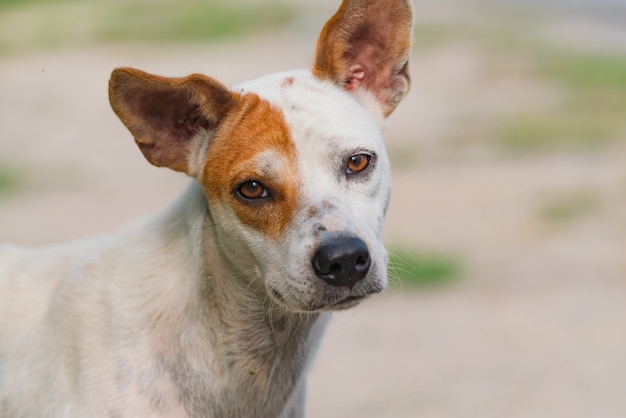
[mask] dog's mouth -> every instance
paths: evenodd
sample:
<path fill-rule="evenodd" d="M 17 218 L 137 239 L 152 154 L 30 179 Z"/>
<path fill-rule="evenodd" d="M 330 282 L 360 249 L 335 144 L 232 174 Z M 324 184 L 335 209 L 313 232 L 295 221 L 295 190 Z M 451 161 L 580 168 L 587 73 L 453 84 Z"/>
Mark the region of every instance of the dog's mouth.
<path fill-rule="evenodd" d="M 341 310 L 350 308 L 355 306 L 368 296 L 366 295 L 352 295 L 354 296 L 349 296 L 331 304 L 326 306 L 323 310 Z"/>
<path fill-rule="evenodd" d="M 359 304 L 363 299 L 367 298 L 368 294 L 351 295 L 335 300 L 321 300 L 317 303 L 306 306 L 295 306 L 287 301 L 280 292 L 271 288 L 270 293 L 272 299 L 282 306 L 292 311 L 303 312 L 335 311 L 351 308 Z"/>

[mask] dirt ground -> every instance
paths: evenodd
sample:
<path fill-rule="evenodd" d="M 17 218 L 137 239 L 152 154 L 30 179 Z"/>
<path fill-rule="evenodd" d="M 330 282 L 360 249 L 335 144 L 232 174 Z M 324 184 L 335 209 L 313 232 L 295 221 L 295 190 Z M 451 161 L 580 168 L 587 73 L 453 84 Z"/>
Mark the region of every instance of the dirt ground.
<path fill-rule="evenodd" d="M 350 311 L 335 314 L 310 374 L 308 417 L 432 417 L 626 417 L 626 149 L 617 146 L 591 155 L 555 154 L 518 159 L 433 159 L 414 164 L 400 164 L 394 173 L 394 193 L 387 219 L 386 239 L 391 243 L 456 254 L 463 260 L 465 277 L 453 286 L 411 292 L 398 286 Z M 308 66 L 312 58 L 314 35 L 306 39 L 266 35 L 244 42 L 228 42 L 213 46 L 85 48 L 0 57 L 0 163 L 23 177 L 22 188 L 0 198 L 0 241 L 39 245 L 113 231 L 128 220 L 158 210 L 180 192 L 187 180 L 184 176 L 149 166 L 107 104 L 107 79 L 115 66 L 133 66 L 168 76 L 201 71 L 230 84 L 273 71 Z M 413 61 L 413 91 L 391 119 L 387 134 L 390 150 L 412 150 L 412 141 L 428 149 L 424 139 L 457 123 L 459 110 L 471 106 L 475 91 L 485 86 L 475 84 L 475 57 L 465 49 L 454 47 L 416 55 Z M 574 193 L 590 189 L 595 197 L 594 210 L 567 225 L 545 225 L 538 215 L 547 198 Z M 534 89 L 502 82 L 491 96 L 503 100 L 517 88 L 525 100 L 535 100 Z"/>

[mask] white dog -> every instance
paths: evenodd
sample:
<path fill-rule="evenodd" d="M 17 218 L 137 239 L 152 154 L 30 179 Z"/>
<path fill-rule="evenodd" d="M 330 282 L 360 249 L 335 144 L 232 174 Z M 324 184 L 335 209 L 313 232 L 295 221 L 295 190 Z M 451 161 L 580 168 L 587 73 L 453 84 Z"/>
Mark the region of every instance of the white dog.
<path fill-rule="evenodd" d="M 408 60 L 412 30 L 412 12 L 409 0 L 346 0 L 320 33 L 313 71 L 293 71 L 266 76 L 230 89 L 203 74 L 169 79 L 126 68 L 114 70 L 110 82 L 110 103 L 150 163 L 186 173 L 194 180 L 180 198 L 162 213 L 124 228 L 115 235 L 34 251 L 8 246 L 0 247 L 0 417 L 301 417 L 304 413 L 305 371 L 322 332 L 328 311 L 349 308 L 386 286 L 386 252 L 381 242 L 384 217 L 391 189 L 390 168 L 381 133 L 384 121 L 409 90 Z"/>

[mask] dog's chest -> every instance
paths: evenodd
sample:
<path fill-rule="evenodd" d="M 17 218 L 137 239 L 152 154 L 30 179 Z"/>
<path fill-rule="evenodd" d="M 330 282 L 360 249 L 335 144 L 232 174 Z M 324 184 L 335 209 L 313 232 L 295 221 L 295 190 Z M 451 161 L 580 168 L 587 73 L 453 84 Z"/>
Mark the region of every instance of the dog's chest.
<path fill-rule="evenodd" d="M 149 369 L 136 374 L 143 377 L 135 382 L 143 404 L 150 403 L 153 413 L 166 415 L 173 411 L 184 411 L 187 416 L 219 417 L 234 416 L 282 416 L 286 410 L 290 410 L 304 381 L 304 371 L 326 322 L 325 317 L 320 318 L 316 315 L 305 315 L 268 323 L 262 320 L 239 323 L 236 328 L 222 329 L 212 339 L 211 347 L 205 347 L 169 350 L 153 359 Z"/>
<path fill-rule="evenodd" d="M 223 400 L 219 405 L 222 409 L 217 416 L 243 416 L 255 410 L 255 416 L 281 416 L 287 408 L 291 408 L 298 391 L 304 383 L 304 373 L 326 323 L 326 317 L 315 314 L 298 316 L 274 320 L 271 325 L 266 322 L 264 326 L 254 325 L 240 331 L 247 337 L 237 338 L 237 343 L 230 346 L 230 351 L 225 353 L 224 376 L 229 382 L 215 399 Z"/>

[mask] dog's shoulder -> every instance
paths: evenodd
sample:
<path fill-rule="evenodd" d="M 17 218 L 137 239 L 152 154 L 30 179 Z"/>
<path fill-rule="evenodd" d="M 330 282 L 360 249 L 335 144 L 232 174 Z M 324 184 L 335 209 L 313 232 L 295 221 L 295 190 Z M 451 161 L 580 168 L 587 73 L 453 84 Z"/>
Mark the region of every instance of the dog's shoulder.
<path fill-rule="evenodd" d="M 2 272 L 7 269 L 18 260 L 22 259 L 26 252 L 22 247 L 10 244 L 0 244 L 0 279 L 3 277 Z"/>
<path fill-rule="evenodd" d="M 5 291 L 14 286 L 19 286 L 18 282 L 22 282 L 25 280 L 30 280 L 33 271 L 37 270 L 41 264 L 45 261 L 50 250 L 46 248 L 32 249 L 10 244 L 4 244 L 0 246 L 0 287 L 3 291 L 3 295 L 2 300 L 7 300 Z"/>
<path fill-rule="evenodd" d="M 102 238 L 96 238 L 87 240 L 33 248 L 24 247 L 10 244 L 4 244 L 0 245 L 0 282 L 4 282 L 9 281 L 13 278 L 31 276 L 36 275 L 37 270 L 46 270 L 51 274 L 55 275 L 53 271 L 65 268 L 76 260 L 81 258 L 88 257 L 89 253 L 94 253 L 96 248 L 101 246 Z"/>

